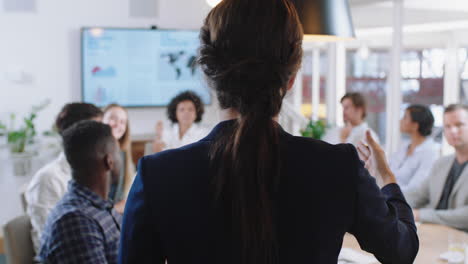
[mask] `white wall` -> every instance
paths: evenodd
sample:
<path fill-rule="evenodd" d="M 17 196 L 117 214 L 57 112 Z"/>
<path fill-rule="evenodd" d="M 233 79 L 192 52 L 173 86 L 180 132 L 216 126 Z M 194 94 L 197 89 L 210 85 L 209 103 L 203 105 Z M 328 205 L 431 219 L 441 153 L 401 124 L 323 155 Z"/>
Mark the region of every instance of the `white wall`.
<path fill-rule="evenodd" d="M 0 0 L 0 120 L 5 120 L 10 112 L 25 114 L 31 106 L 47 98 L 52 99 L 52 104 L 38 117 L 38 129 L 42 131 L 50 128 L 59 109 L 67 102 L 80 100 L 80 42 L 79 29 L 84 26 L 145 27 L 152 25 L 157 25 L 162 28 L 185 29 L 198 29 L 210 8 L 203 0 L 158 0 L 158 16 L 154 18 L 135 18 L 129 17 L 129 0 L 37 0 L 37 10 L 33 13 L 5 13 Z M 151 133 L 156 120 L 165 118 L 165 108 L 149 108 L 144 109 L 129 109 L 133 134 L 142 134 Z M 433 46 L 444 47 L 447 41 L 446 32 L 428 32 L 422 33 L 405 35 L 405 46 Z M 33 79 L 29 82 L 20 84 L 9 81 L 6 77 L 6 72 L 17 72 L 22 69 Z M 366 37 L 371 47 L 390 46 L 390 35 L 383 35 L 370 35 Z M 217 122 L 217 109 L 214 104 L 207 108 L 204 124 L 211 125 Z M 468 43 L 468 34 L 457 34 L 461 43 Z"/>
<path fill-rule="evenodd" d="M 52 103 L 44 112 L 40 113 L 37 121 L 38 129 L 42 131 L 50 128 L 57 113 L 65 103 L 80 100 L 80 28 L 84 26 L 138 27 L 148 27 L 155 24 L 161 28 L 184 29 L 198 29 L 209 9 L 204 0 L 158 0 L 158 16 L 154 18 L 141 18 L 129 17 L 129 0 L 37 0 L 37 11 L 32 13 L 8 13 L 3 10 L 0 2 L 0 120 L 5 120 L 10 112 L 21 114 L 27 113 L 31 106 L 47 98 L 51 99 Z M 130 115 L 133 134 L 140 134 L 152 132 L 155 121 L 165 117 L 165 108 L 148 108 L 146 109 L 130 109 Z M 16 73 L 21 70 L 30 75 L 31 80 L 24 83 L 16 83 L 9 80 L 6 73 L 11 72 Z M 211 124 L 217 122 L 216 107 L 207 108 L 205 119 L 207 124 Z"/>

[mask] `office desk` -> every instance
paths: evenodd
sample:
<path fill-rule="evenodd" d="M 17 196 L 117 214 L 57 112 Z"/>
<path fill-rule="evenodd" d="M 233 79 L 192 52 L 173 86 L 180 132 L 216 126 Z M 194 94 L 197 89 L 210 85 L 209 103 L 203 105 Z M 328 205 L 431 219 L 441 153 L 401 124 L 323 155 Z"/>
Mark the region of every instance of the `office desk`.
<path fill-rule="evenodd" d="M 418 254 L 414 263 L 415 264 L 425 264 L 448 263 L 444 261 L 439 259 L 440 254 L 445 253 L 448 249 L 448 234 L 449 230 L 459 233 L 464 233 L 461 231 L 455 230 L 451 228 L 445 226 L 430 224 L 422 224 L 418 226 L 418 233 L 420 245 Z M 359 245 L 354 236 L 347 234 L 344 239 L 343 247 L 350 248 L 357 250 L 361 252 Z"/>

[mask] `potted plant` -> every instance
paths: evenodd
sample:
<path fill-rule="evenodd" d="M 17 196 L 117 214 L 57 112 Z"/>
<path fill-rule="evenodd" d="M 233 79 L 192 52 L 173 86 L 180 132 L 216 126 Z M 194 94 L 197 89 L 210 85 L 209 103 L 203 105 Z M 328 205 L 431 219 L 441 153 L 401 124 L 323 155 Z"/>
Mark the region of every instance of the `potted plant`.
<path fill-rule="evenodd" d="M 7 142 L 6 137 L 7 132 L 6 130 L 6 126 L 0 119 L 0 149 L 2 146 L 3 148 L 5 144 L 6 145 Z"/>
<path fill-rule="evenodd" d="M 36 135 L 36 131 L 34 121 L 37 117 L 37 113 L 46 107 L 49 103 L 49 101 L 45 101 L 39 105 L 33 106 L 31 111 L 27 117 L 23 118 L 23 123 L 19 129 L 15 129 L 15 125 L 16 115 L 11 113 L 10 120 L 10 124 L 9 128 L 5 128 L 7 132 L 7 140 L 10 151 L 11 156 L 13 163 L 14 175 L 27 175 L 30 173 L 32 164 L 32 159 L 36 153 L 29 148 L 34 142 L 34 138 Z"/>
<path fill-rule="evenodd" d="M 7 155 L 5 155 L 7 152 L 7 133 L 6 126 L 1 120 L 0 122 L 0 159 L 3 159 L 7 157 Z"/>
<path fill-rule="evenodd" d="M 312 120 L 307 124 L 306 128 L 305 128 L 300 131 L 303 137 L 308 137 L 316 139 L 321 139 L 325 133 L 326 127 L 326 125 L 324 121 L 322 120 L 318 120 L 316 121 Z"/>

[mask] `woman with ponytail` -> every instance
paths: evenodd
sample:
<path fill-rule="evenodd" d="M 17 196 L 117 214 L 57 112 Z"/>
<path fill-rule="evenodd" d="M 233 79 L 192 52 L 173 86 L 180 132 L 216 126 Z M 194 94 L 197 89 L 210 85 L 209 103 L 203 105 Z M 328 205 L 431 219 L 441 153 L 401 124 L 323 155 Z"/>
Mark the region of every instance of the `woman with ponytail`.
<path fill-rule="evenodd" d="M 350 145 L 331 145 L 317 140 L 295 137 L 285 132 L 277 122 L 283 99 L 292 86 L 301 63 L 303 31 L 295 9 L 289 0 L 223 0 L 208 14 L 200 34 L 201 43 L 199 62 L 208 83 L 217 95 L 224 121 L 218 124 L 207 137 L 196 143 L 142 158 L 139 163 L 137 176 L 130 192 L 124 216 L 119 257 L 119 263 L 176 263 L 237 264 L 336 263 L 345 232 L 354 234 L 362 247 L 372 253 L 384 263 L 412 263 L 418 250 L 418 240 L 411 209 L 406 202 L 387 164 L 382 150 L 369 134 L 367 139 L 369 145 L 360 145 L 361 162 L 355 148 Z M 387 185 L 380 190 L 364 166 L 383 179 Z"/>

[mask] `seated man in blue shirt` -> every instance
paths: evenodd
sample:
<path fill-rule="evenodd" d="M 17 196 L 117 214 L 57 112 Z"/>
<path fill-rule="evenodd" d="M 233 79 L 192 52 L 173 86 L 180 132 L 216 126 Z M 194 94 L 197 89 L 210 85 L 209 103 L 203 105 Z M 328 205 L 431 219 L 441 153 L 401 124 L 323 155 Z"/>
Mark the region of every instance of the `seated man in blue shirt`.
<path fill-rule="evenodd" d="M 46 263 L 117 263 L 117 257 L 119 244 L 121 217 L 113 208 L 112 202 L 107 200 L 110 185 L 118 180 L 120 164 L 119 146 L 112 135 L 111 128 L 107 125 L 93 121 L 82 121 L 75 124 L 63 132 L 63 144 L 65 155 L 71 167 L 72 173 L 72 179 L 69 183 L 67 192 L 50 214 L 47 220 L 44 232 L 42 236 L 39 261 Z"/>

